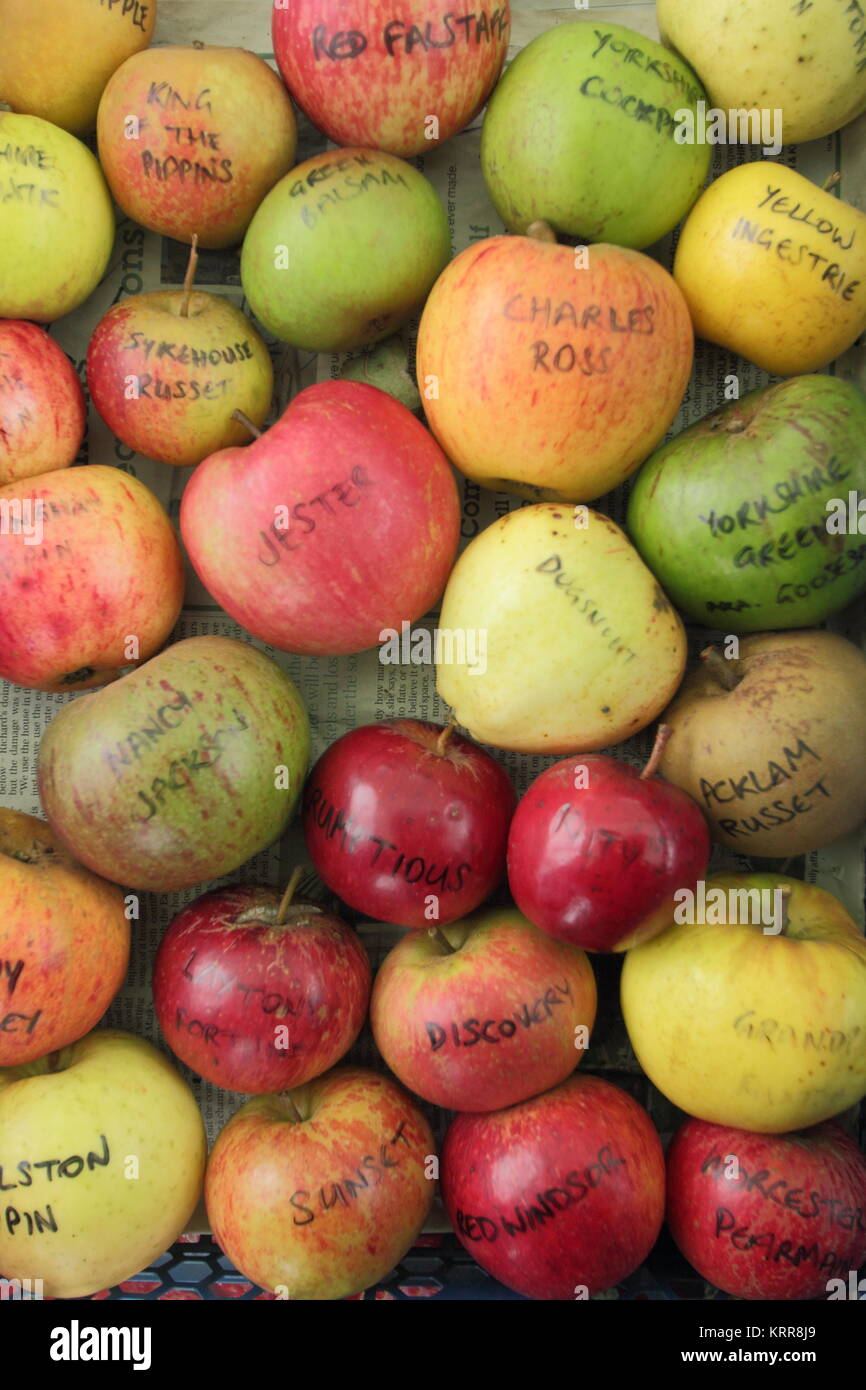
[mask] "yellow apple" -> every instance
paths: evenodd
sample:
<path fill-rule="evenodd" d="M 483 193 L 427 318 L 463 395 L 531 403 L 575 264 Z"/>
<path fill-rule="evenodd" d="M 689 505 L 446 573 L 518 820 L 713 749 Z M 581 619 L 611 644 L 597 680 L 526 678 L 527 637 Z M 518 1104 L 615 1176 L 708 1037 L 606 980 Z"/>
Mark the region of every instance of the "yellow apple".
<path fill-rule="evenodd" d="M 679 685 L 685 667 L 686 639 L 680 619 L 623 532 L 608 518 L 585 507 L 543 502 L 510 512 L 478 535 L 461 555 L 449 579 L 441 609 L 437 690 L 454 709 L 457 720 L 482 742 L 521 752 L 553 754 L 595 750 L 628 738 L 654 719 Z"/>
<path fill-rule="evenodd" d="M 7 1278 L 42 1279 L 46 1296 L 61 1298 L 83 1297 L 109 1287 L 145 1268 L 183 1233 L 202 1191 L 206 1151 L 205 1129 L 192 1091 L 166 1058 L 149 1043 L 125 1032 L 99 1029 L 73 1045 L 30 1064 L 0 1070 L 0 1269 Z"/>
<path fill-rule="evenodd" d="M 770 161 L 741 164 L 714 181 L 696 202 L 681 232 L 674 264 L 674 278 L 685 296 L 697 335 L 735 351 L 772 375 L 791 376 L 812 372 L 845 352 L 866 328 L 866 216 L 786 166 Z"/>
<path fill-rule="evenodd" d="M 621 980 L 621 1006 L 632 1045 L 642 1069 L 666 1097 L 689 1114 L 706 1121 L 764 1133 L 782 1133 L 814 1125 L 854 1105 L 866 1092 L 866 938 L 836 898 L 822 889 L 776 874 L 720 874 L 705 882 L 706 910 L 694 912 L 694 922 L 681 921 L 627 953 Z M 732 921 L 747 914 L 734 906 L 733 892 L 788 893 L 780 932 L 774 922 Z M 723 891 L 727 922 L 713 923 L 715 888 Z"/>
<path fill-rule="evenodd" d="M 150 43 L 156 19 L 157 0 L 52 0 L 46 5 L 29 0 L 0 0 L 0 97 L 16 112 L 39 116 L 79 136 L 94 131 L 99 100 L 109 78 L 124 60 Z"/>
<path fill-rule="evenodd" d="M 715 108 L 781 109 L 784 144 L 796 144 L 834 132 L 866 110 L 866 15 L 857 0 L 728 0 L 714 0 L 711 10 L 693 0 L 656 0 L 656 18 L 663 41 L 687 60 L 699 75 Z"/>

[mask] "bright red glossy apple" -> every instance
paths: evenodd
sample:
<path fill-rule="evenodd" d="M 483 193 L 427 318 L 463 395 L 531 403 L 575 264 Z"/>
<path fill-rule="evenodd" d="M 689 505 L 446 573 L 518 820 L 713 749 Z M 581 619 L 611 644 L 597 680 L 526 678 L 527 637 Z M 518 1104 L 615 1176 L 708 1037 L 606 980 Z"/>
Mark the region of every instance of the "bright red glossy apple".
<path fill-rule="evenodd" d="M 534 1299 L 569 1300 L 584 1298 L 612 1287 L 637 1269 L 654 1245 L 661 1227 L 664 1208 L 664 1160 L 660 1140 L 646 1111 L 623 1090 L 597 1077 L 577 1075 L 536 1098 L 490 1114 L 459 1114 L 448 1129 L 441 1155 L 441 1191 L 459 1241 L 486 1271 L 514 1290 Z"/>
<path fill-rule="evenodd" d="M 516 796 L 506 773 L 486 752 L 448 727 L 408 718 L 362 726 L 342 736 L 326 750 L 309 775 L 302 802 L 302 822 L 307 847 L 315 868 L 326 885 L 346 903 L 373 919 L 413 928 L 454 921 L 477 908 L 496 887 L 504 875 L 506 838 Z"/>
<path fill-rule="evenodd" d="M 866 1259 L 866 1157 L 839 1124 L 831 1121 L 789 1134 L 755 1133 L 689 1118 L 676 1133 L 667 1153 L 667 1225 L 684 1256 L 706 1280 L 738 1298 L 785 1300 L 826 1298 L 834 1291 L 828 1281 L 841 1279 L 845 1297 L 850 1271 L 857 1271 Z"/>
<path fill-rule="evenodd" d="M 221 450 L 201 463 L 183 493 L 180 517 L 183 538 L 196 571 L 217 602 L 249 632 L 281 650 L 308 655 L 333 655 L 363 651 L 384 640 L 383 633 L 426 614 L 441 595 L 456 554 L 460 517 L 456 485 L 448 461 L 427 430 L 407 408 L 378 388 L 355 382 L 337 380 L 315 384 L 298 393 L 276 424 L 248 446 Z"/>
<path fill-rule="evenodd" d="M 42 327 L 26 321 L 0 319 L 0 485 L 65 467 L 73 462 L 83 439 L 86 421 L 85 401 L 80 381 L 66 354 Z"/>
<path fill-rule="evenodd" d="M 522 1101 L 563 1081 L 581 1060 L 595 1020 L 597 993 L 592 967 L 585 953 L 538 930 L 514 909 L 502 907 L 435 931 L 408 933 L 388 954 L 377 973 L 371 1003 L 371 1022 L 376 1045 L 389 1067 L 405 1085 L 428 1101 L 448 1110 L 488 1112 Z"/>
<path fill-rule="evenodd" d="M 153 971 L 154 1006 L 163 1033 L 174 1053 L 202 1077 L 226 1089 L 253 1095 L 300 1086 L 333 1066 L 354 1043 L 366 1016 L 372 971 L 356 932 L 315 905 L 289 904 L 277 889 L 245 883 L 220 888 L 200 896 L 176 915 L 159 947 Z"/>
<path fill-rule="evenodd" d="M 663 930 L 672 919 L 677 889 L 692 888 L 708 867 L 711 848 L 708 827 L 699 806 L 687 794 L 653 774 L 668 734 L 663 725 L 651 758 L 643 772 L 612 756 L 594 755 L 566 759 L 545 770 L 532 783 L 517 807 L 508 836 L 508 877 L 514 900 L 530 921 L 547 932 L 592 952 L 623 951 Z"/>

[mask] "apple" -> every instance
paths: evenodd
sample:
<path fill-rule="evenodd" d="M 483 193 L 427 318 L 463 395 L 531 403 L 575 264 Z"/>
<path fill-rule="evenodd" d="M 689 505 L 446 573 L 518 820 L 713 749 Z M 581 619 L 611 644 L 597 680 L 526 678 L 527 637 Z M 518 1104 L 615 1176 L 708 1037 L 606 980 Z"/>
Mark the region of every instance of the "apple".
<path fill-rule="evenodd" d="M 114 679 L 122 668 L 147 659 L 163 645 L 177 620 L 184 593 L 183 563 L 179 543 L 164 508 L 153 493 L 137 479 L 112 466 L 86 465 L 44 473 L 0 487 L 0 658 L 0 676 L 24 687 L 62 693 L 90 688 Z"/>
<path fill-rule="evenodd" d="M 517 905 L 538 928 L 585 951 L 623 951 L 663 930 L 671 921 L 677 889 L 694 886 L 708 868 L 711 846 L 708 826 L 697 803 L 679 788 L 653 775 L 670 730 L 662 725 L 652 755 L 643 772 L 618 758 L 601 755 L 589 756 L 580 764 L 571 759 L 556 763 L 536 777 L 520 801 L 510 827 L 507 850 L 509 887 Z"/>
<path fill-rule="evenodd" d="M 284 895 L 270 887 L 246 883 L 216 889 L 197 898 L 174 917 L 159 947 L 153 967 L 153 1002 L 162 1033 L 177 1057 L 208 1081 L 226 1089 L 253 1095 L 299 1087 L 333 1066 L 354 1042 L 365 1020 L 370 991 L 371 967 L 357 934 L 340 919 L 311 904 L 290 904 L 295 877 Z"/>
<path fill-rule="evenodd" d="M 239 244 L 259 203 L 293 164 L 298 134 L 291 102 L 280 79 L 263 59 L 244 49 L 201 44 L 197 46 L 164 46 L 139 52 L 127 59 L 109 79 L 99 103 L 97 126 L 99 157 L 114 197 L 126 215 L 149 229 L 188 243 L 196 233 L 202 248 L 225 248 Z"/>
<path fill-rule="evenodd" d="M 391 395 L 414 413 L 420 411 L 421 400 L 414 377 L 414 372 L 410 372 L 407 347 L 400 335 L 395 336 L 347 358 L 338 375 L 341 380 L 352 380 L 375 386 Z"/>
<path fill-rule="evenodd" d="M 77 864 L 42 819 L 0 806 L 0 1068 L 27 1064 L 79 1039 L 98 1023 L 124 981 L 130 952 L 130 928 L 121 891 Z"/>
<path fill-rule="evenodd" d="M 477 535 L 460 555 L 447 584 L 439 619 L 441 630 L 485 634 L 487 654 L 484 671 L 465 660 L 440 660 L 437 666 L 437 691 L 474 738 L 504 749 L 545 754 L 592 751 L 629 738 L 656 718 L 678 687 L 686 664 L 686 639 L 680 619 L 621 530 L 606 516 L 586 509 L 543 503 L 509 512 Z"/>
<path fill-rule="evenodd" d="M 306 655 L 335 655 L 363 651 L 384 640 L 384 631 L 423 616 L 439 599 L 455 556 L 459 536 L 460 508 L 453 474 L 437 444 L 412 413 L 382 390 L 355 382 L 328 381 L 311 385 L 295 396 L 277 423 L 248 447 L 223 450 L 202 462 L 185 488 L 180 511 L 181 532 L 194 568 L 216 602 L 254 635 L 279 649 Z"/>
<path fill-rule="evenodd" d="M 131 1277 L 157 1258 L 184 1232 L 201 1194 L 206 1154 L 205 1129 L 193 1093 L 168 1060 L 145 1040 L 117 1030 L 98 1030 L 70 1046 L 26 1065 L 0 1070 L 0 1181 L 3 1185 L 3 1207 L 0 1216 L 0 1269 L 7 1278 L 42 1280 L 45 1296 L 64 1299 L 90 1296 Z"/>
<path fill-rule="evenodd" d="M 274 0 L 272 29 L 273 47 L 279 68 L 290 91 L 315 125 L 339 146 L 366 146 L 406 157 L 421 154 L 461 131 L 482 108 L 499 75 L 507 53 L 510 24 L 509 0 L 499 0 L 470 14 L 446 13 L 432 0 L 407 0 L 396 18 L 391 0 L 354 0 L 349 6 L 339 0 Z"/>
<path fill-rule="evenodd" d="M 716 647 L 704 650 L 700 667 L 689 675 L 664 717 L 674 732 L 661 760 L 661 774 L 693 797 L 701 806 L 716 842 L 753 858 L 786 858 L 819 848 L 861 826 L 866 816 L 866 787 L 858 757 L 851 752 L 866 747 L 866 657 L 850 640 L 820 630 L 755 635 L 739 640 L 739 657 L 724 657 Z"/>
<path fill-rule="evenodd" d="M 584 952 L 542 934 L 514 908 L 494 909 L 438 929 L 409 933 L 388 953 L 376 976 L 371 1004 L 371 1023 L 377 1048 L 398 1079 L 428 1102 L 453 1111 L 487 1112 L 515 1104 L 558 1084 L 571 1074 L 586 1048 L 596 1015 L 597 992 L 592 968 Z"/>
<path fill-rule="evenodd" d="M 767 109 L 780 112 L 785 145 L 793 145 L 827 136 L 866 110 L 864 71 L 863 15 L 859 4 L 825 3 L 791 5 L 790 0 L 720 0 L 713 8 L 711 25 L 692 0 L 656 0 L 656 17 L 662 39 L 693 65 L 707 89 L 710 105 L 725 109 Z"/>
<path fill-rule="evenodd" d="M 49 6 L 34 5 L 32 0 L 0 0 L 0 30 L 4 39 L 0 54 L 0 97 L 15 111 L 42 117 L 80 137 L 94 131 L 99 99 L 110 76 L 127 57 L 150 44 L 156 20 L 157 0 L 53 0 Z"/>
<path fill-rule="evenodd" d="M 78 139 L 44 119 L 0 110 L 0 244 L 4 248 L 0 268 L 0 318 L 32 320 L 46 324 L 71 312 L 87 299 L 105 272 L 113 246 L 115 230 L 114 211 L 105 178 L 95 157 Z"/>
<path fill-rule="evenodd" d="M 298 1089 L 251 1099 L 225 1124 L 210 1154 L 205 1183 L 207 1213 L 217 1242 L 234 1265 L 259 1287 L 291 1300 L 334 1300 L 358 1293 L 387 1275 L 414 1243 L 430 1210 L 434 1194 L 435 1153 L 429 1124 L 411 1099 L 390 1079 L 359 1067 L 338 1068 Z"/>
<path fill-rule="evenodd" d="M 706 1280 L 738 1298 L 771 1300 L 826 1299 L 829 1280 L 841 1278 L 847 1283 L 849 1271 L 857 1271 L 866 1259 L 866 1157 L 838 1123 L 828 1122 L 791 1134 L 766 1136 L 691 1118 L 679 1128 L 667 1153 L 667 1224 L 681 1252 Z"/>
<path fill-rule="evenodd" d="M 302 801 L 302 823 L 309 857 L 322 880 L 339 898 L 368 917 L 414 929 L 461 918 L 485 900 L 504 878 L 506 839 L 516 796 L 506 772 L 487 753 L 440 724 L 406 718 L 361 726 L 343 735 L 326 750 L 310 773 Z"/>
<path fill-rule="evenodd" d="M 418 310 L 450 255 L 450 234 L 447 215 L 432 185 L 412 164 L 374 149 L 330 149 L 299 164 L 270 191 L 256 211 L 243 244 L 241 270 L 243 288 L 254 314 L 274 336 L 295 346 L 318 352 L 344 352 L 390 337 Z"/>
<path fill-rule="evenodd" d="M 44 329 L 32 323 L 18 320 L 0 320 L 0 486 L 49 471 L 66 467 L 74 461 L 83 440 L 86 422 L 86 409 L 81 383 L 68 357 Z"/>
<path fill-rule="evenodd" d="M 302 785 L 309 754 L 309 722 L 296 686 L 270 658 L 244 642 L 216 636 L 200 636 L 180 641 L 112 685 L 66 704 L 48 725 L 39 745 L 38 772 L 40 797 L 48 819 L 59 839 L 87 867 L 116 883 L 154 892 L 176 891 L 227 874 L 278 839 L 289 822 Z"/>
<path fill-rule="evenodd" d="M 632 949 L 625 958 L 621 980 L 622 1010 L 632 1047 L 648 1078 L 667 1098 L 689 1114 L 712 1123 L 772 1134 L 808 1127 L 838 1114 L 866 1095 L 866 938 L 836 898 L 820 888 L 777 874 L 718 874 L 705 882 L 705 902 L 681 903 L 678 917 L 664 932 Z"/>
<path fill-rule="evenodd" d="M 849 492 L 866 493 L 866 396 L 859 387 L 839 377 L 808 375 L 761 388 L 714 411 L 658 449 L 642 466 L 630 494 L 627 523 L 631 539 L 678 608 L 703 626 L 738 631 L 797 628 L 820 623 L 855 599 L 866 587 L 866 545 L 856 531 L 839 538 L 828 529 L 828 509 L 835 498 L 848 503 Z"/>
<path fill-rule="evenodd" d="M 640 1266 L 658 1237 L 664 1212 L 664 1161 L 660 1140 L 645 1110 L 625 1091 L 595 1076 L 577 1075 L 537 1097 L 490 1114 L 458 1114 L 447 1132 L 441 1155 L 442 1197 L 459 1240 L 483 1269 L 510 1288 L 530 1298 L 548 1300 L 585 1299 L 614 1286 Z"/>
<path fill-rule="evenodd" d="M 418 382 L 431 429 L 455 466 L 480 485 L 534 500 L 591 501 L 620 484 L 663 438 L 680 405 L 693 363 L 693 331 L 685 301 L 667 271 L 649 257 L 616 246 L 593 245 L 584 266 L 573 249 L 532 237 L 507 236 L 472 242 L 439 277 L 424 308 L 417 343 Z"/>
<path fill-rule="evenodd" d="M 193 248 L 184 290 L 164 290 L 126 297 L 110 309 L 97 326 L 87 350 L 87 380 L 94 406 L 118 439 L 144 457 L 179 466 L 195 465 L 214 451 L 247 442 L 249 432 L 233 415 L 237 408 L 258 427 L 263 424 L 271 405 L 274 373 L 267 347 L 249 319 L 224 296 L 191 290 L 197 255 Z"/>
<path fill-rule="evenodd" d="M 866 328 L 866 214 L 816 186 L 794 169 L 768 160 L 738 165 L 713 182 L 696 203 L 680 233 L 673 275 L 687 302 L 697 335 L 740 354 L 771 375 L 788 377 L 812 372 L 844 354 Z"/>
<path fill-rule="evenodd" d="M 595 242 L 608 242 L 640 249 L 655 242 L 672 230 L 695 200 L 709 171 L 711 152 L 709 145 L 679 143 L 675 138 L 681 111 L 695 113 L 706 95 L 695 74 L 683 60 L 643 34 L 597 17 L 582 22 L 560 23 L 533 38 L 512 61 L 490 100 L 482 129 L 481 166 L 490 197 L 509 230 L 522 233 L 539 218 L 550 223 L 557 232 Z"/>

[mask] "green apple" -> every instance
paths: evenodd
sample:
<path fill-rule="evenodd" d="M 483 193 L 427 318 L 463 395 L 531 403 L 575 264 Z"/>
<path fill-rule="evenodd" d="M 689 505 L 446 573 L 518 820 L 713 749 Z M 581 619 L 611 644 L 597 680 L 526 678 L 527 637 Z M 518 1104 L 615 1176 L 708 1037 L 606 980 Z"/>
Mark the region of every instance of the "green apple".
<path fill-rule="evenodd" d="M 39 745 L 39 791 L 49 824 L 79 861 L 111 881 L 147 891 L 175 891 L 227 874 L 277 839 L 288 824 L 300 792 L 309 756 L 309 722 L 297 688 L 273 661 L 249 644 L 222 637 L 202 636 L 179 642 L 108 687 L 67 704 L 48 726 Z"/>
<path fill-rule="evenodd" d="M 370 150 L 333 149 L 300 163 L 271 190 L 254 215 L 242 249 L 241 274 L 244 291 L 256 316 L 278 339 L 317 352 L 348 351 L 393 335 L 421 304 L 451 254 L 447 215 L 432 185 L 411 165 L 394 156 Z"/>
<path fill-rule="evenodd" d="M 476 739 L 512 751 L 549 754 L 596 750 L 624 740 L 650 723 L 666 705 L 679 684 L 685 668 L 686 640 L 681 620 L 622 531 L 609 518 L 586 508 L 544 502 L 508 513 L 476 536 L 458 559 L 441 602 L 440 631 L 453 634 L 437 664 L 437 688 L 443 700 L 454 708 L 456 718 Z"/>
<path fill-rule="evenodd" d="M 525 232 L 534 221 L 544 220 L 562 235 L 640 249 L 658 240 L 677 224 L 697 197 L 710 166 L 710 145 L 680 142 L 675 138 L 680 125 L 676 113 L 688 110 L 694 119 L 705 92 L 687 64 L 644 35 L 597 17 L 590 20 L 559 23 L 532 40 L 507 68 L 488 105 L 481 138 L 481 168 L 494 205 L 510 231 Z"/>
<path fill-rule="evenodd" d="M 207 1136 L 192 1090 L 163 1055 L 143 1039 L 115 1030 L 97 1030 L 74 1044 L 34 1062 L 0 1070 L 0 1269 L 7 1278 L 42 1280 L 45 1294 L 54 1298 L 82 1298 L 112 1286 L 147 1267 L 183 1233 L 202 1193 Z"/>
<path fill-rule="evenodd" d="M 387 393 L 414 412 L 421 407 L 421 397 L 414 379 L 409 370 L 407 347 L 398 335 L 349 358 L 339 372 L 339 379 L 360 382 L 375 386 Z"/>
<path fill-rule="evenodd" d="M 87 299 L 104 274 L 114 242 L 115 220 L 109 189 L 96 158 L 77 138 L 42 118 L 0 111 L 0 317 L 47 323 L 64 316 Z"/>
<path fill-rule="evenodd" d="M 627 517 L 628 532 L 642 556 L 679 609 L 705 626 L 731 631 L 775 630 L 816 625 L 851 602 L 866 586 L 866 542 L 858 533 L 834 534 L 828 528 L 828 503 L 866 492 L 866 395 L 856 386 L 836 377 L 811 374 L 753 391 L 715 411 L 659 448 L 642 466 L 632 490 Z"/>

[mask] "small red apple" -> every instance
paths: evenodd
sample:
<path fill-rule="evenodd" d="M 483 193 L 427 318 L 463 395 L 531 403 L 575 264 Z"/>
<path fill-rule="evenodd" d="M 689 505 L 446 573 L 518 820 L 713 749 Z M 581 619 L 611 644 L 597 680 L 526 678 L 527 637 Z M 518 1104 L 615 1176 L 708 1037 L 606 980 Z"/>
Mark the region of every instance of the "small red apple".
<path fill-rule="evenodd" d="M 197 898 L 174 918 L 159 947 L 153 970 L 154 1006 L 163 1034 L 175 1054 L 202 1077 L 227 1089 L 253 1095 L 299 1086 L 331 1068 L 353 1044 L 365 1019 L 370 992 L 371 968 L 356 932 L 315 905 L 288 904 L 289 895 L 266 886 L 243 884 L 216 889 Z"/>
<path fill-rule="evenodd" d="M 830 1121 L 789 1134 L 754 1133 L 689 1117 L 676 1134 L 667 1153 L 667 1220 L 672 1235 L 684 1256 L 706 1280 L 738 1298 L 784 1300 L 827 1298 L 833 1278 L 847 1286 L 849 1271 L 857 1271 L 866 1259 L 866 1157 L 838 1123 Z"/>
<path fill-rule="evenodd" d="M 693 887 L 706 871 L 711 851 L 709 828 L 697 803 L 681 789 L 653 775 L 669 732 L 661 725 L 652 757 L 642 773 L 615 756 L 593 755 L 562 760 L 536 777 L 517 807 L 508 836 L 508 881 L 517 906 L 537 927 L 586 950 L 598 952 L 623 951 L 657 934 L 673 920 L 675 891 Z"/>
<path fill-rule="evenodd" d="M 608 1289 L 633 1272 L 645 1259 L 661 1230 L 664 1208 L 664 1160 L 660 1140 L 645 1110 L 623 1090 L 599 1078 L 577 1075 L 536 1098 L 490 1114 L 461 1114 L 450 1124 L 441 1155 L 441 1193 L 459 1240 L 483 1268 L 507 1286 L 531 1298 L 553 1300 L 584 1298 Z"/>
<path fill-rule="evenodd" d="M 592 968 L 584 952 L 542 933 L 512 908 L 505 907 L 429 932 L 410 932 L 387 955 L 377 974 L 371 1002 L 371 1022 L 376 1045 L 390 1068 L 404 1084 L 426 1100 L 444 1108 L 462 1111 L 491 1111 L 522 1101 L 563 1081 L 579 1063 L 595 1020 L 597 993 Z"/>
<path fill-rule="evenodd" d="M 65 353 L 43 328 L 29 322 L 14 320 L 0 320 L 0 485 L 66 467 L 75 459 L 85 433 L 86 413 L 83 391 L 78 376 Z"/>
<path fill-rule="evenodd" d="M 507 775 L 489 754 L 448 727 L 412 719 L 397 719 L 359 727 L 342 736 L 327 749 L 311 771 L 302 801 L 302 822 L 308 851 L 323 882 L 346 903 L 373 919 L 414 928 L 455 921 L 481 904 L 497 886 L 504 874 L 506 838 L 516 796 Z"/>

